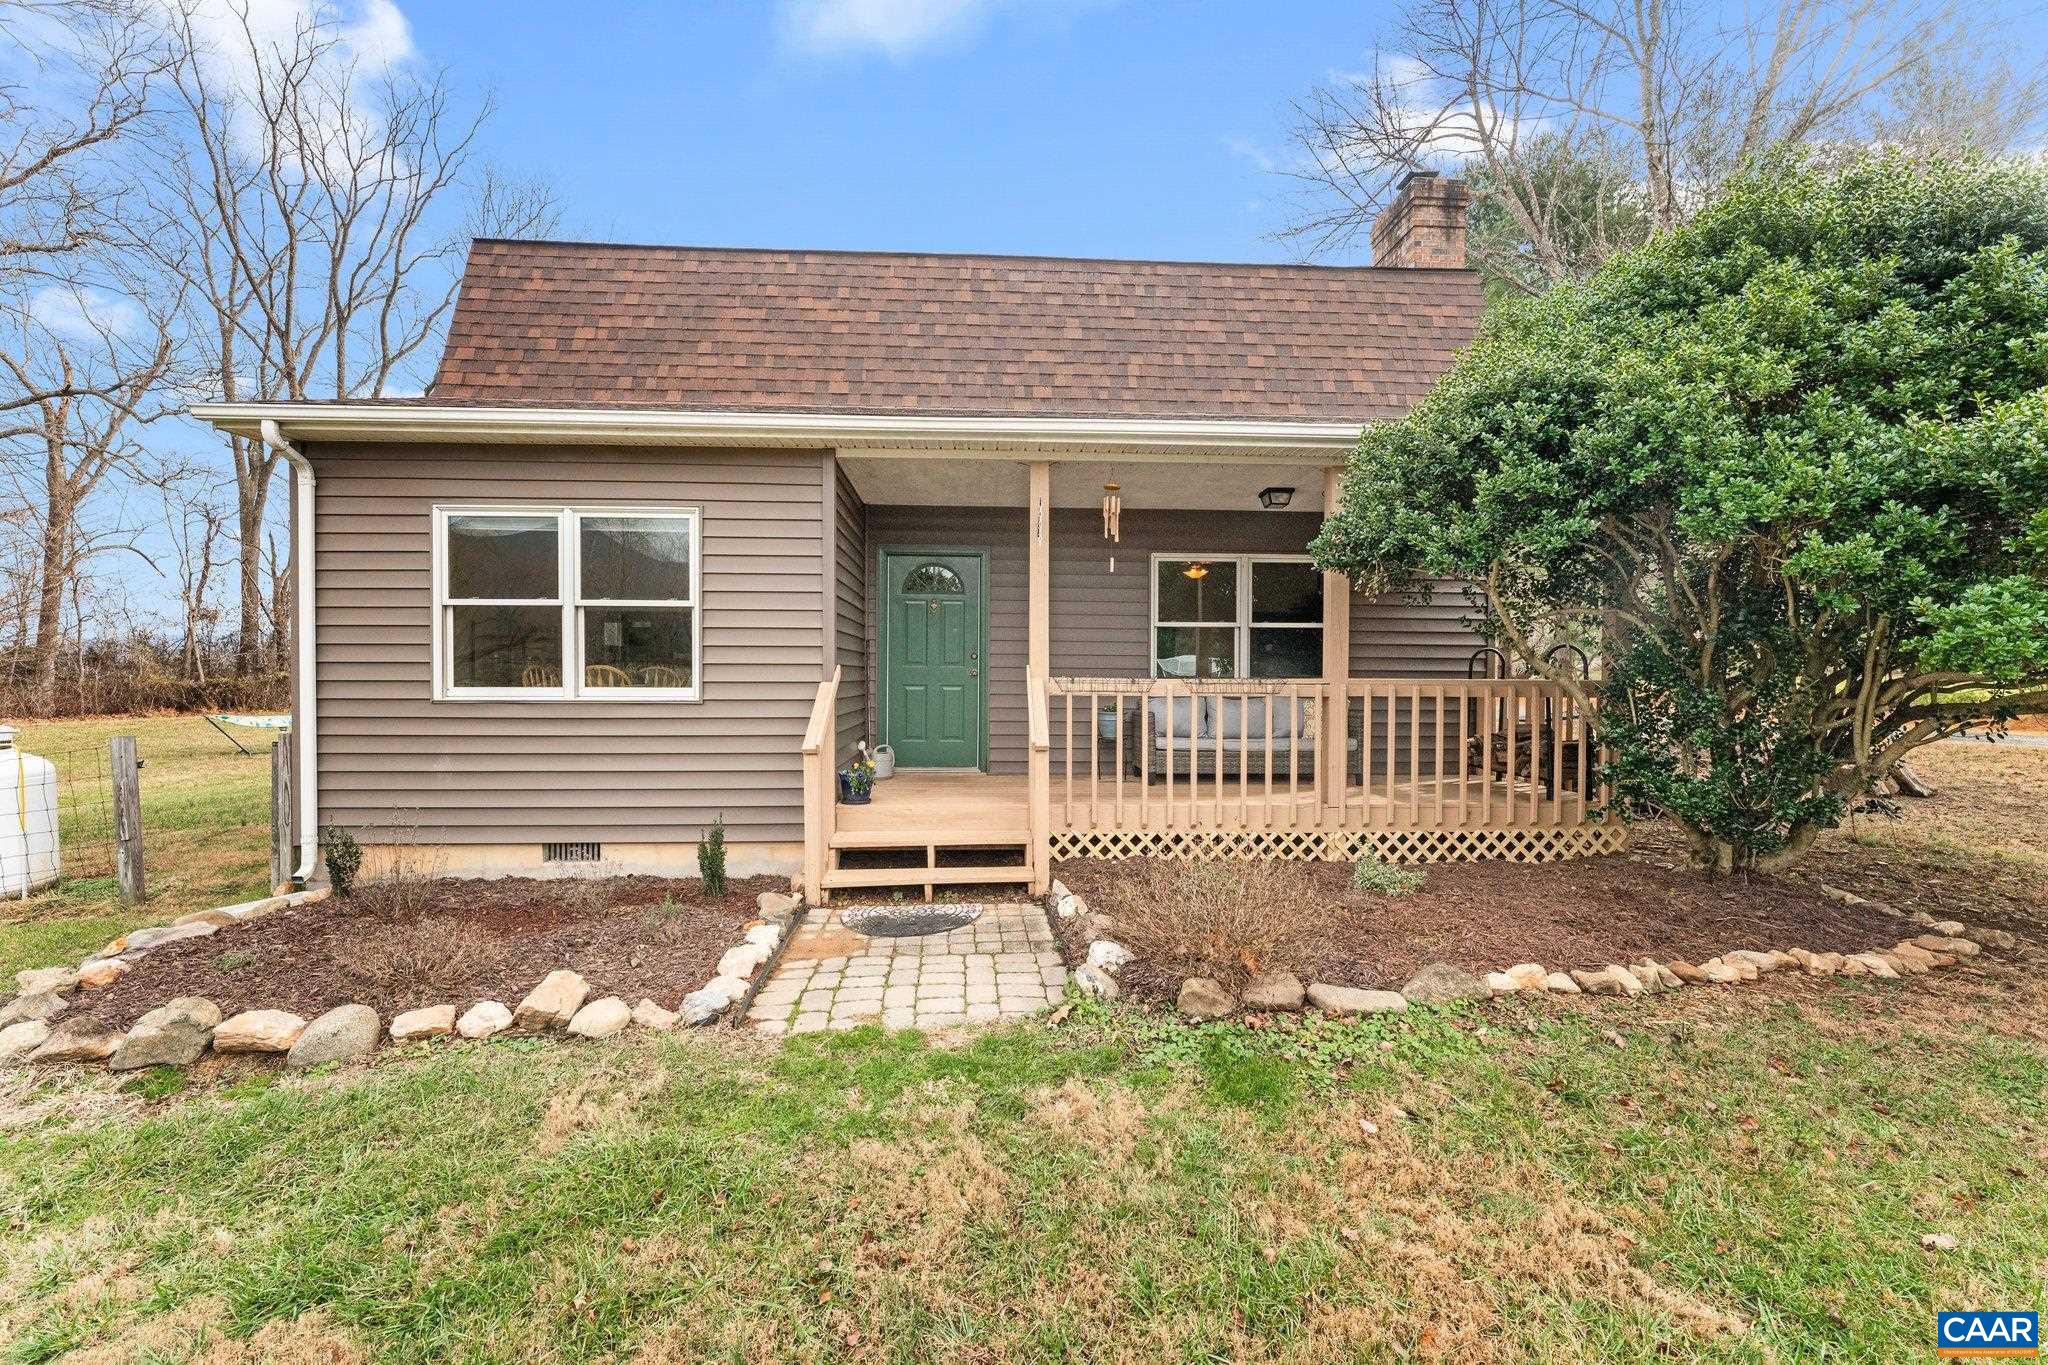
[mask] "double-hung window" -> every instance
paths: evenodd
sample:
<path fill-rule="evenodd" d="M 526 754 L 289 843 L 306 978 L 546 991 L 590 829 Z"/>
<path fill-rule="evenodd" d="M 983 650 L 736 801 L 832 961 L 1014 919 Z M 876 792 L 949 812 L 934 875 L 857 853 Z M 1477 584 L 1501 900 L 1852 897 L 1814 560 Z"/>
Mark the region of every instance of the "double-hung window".
<path fill-rule="evenodd" d="M 480 507 L 435 509 L 435 696 L 448 699 L 697 700 L 701 698 L 700 517 L 695 509 Z"/>
<path fill-rule="evenodd" d="M 1320 676 L 1322 669 L 1322 577 L 1305 556 L 1220 556 L 1162 555 L 1153 557 L 1153 676 L 1179 678 L 1303 678 Z"/>

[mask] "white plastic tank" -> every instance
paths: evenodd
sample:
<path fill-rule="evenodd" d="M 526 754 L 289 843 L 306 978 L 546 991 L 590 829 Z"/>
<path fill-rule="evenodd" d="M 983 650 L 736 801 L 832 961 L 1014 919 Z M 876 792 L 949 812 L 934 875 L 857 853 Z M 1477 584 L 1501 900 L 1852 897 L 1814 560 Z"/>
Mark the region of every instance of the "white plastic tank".
<path fill-rule="evenodd" d="M 57 773 L 52 762 L 15 748 L 17 729 L 0 724 L 0 896 L 22 897 L 57 881 L 60 874 Z"/>

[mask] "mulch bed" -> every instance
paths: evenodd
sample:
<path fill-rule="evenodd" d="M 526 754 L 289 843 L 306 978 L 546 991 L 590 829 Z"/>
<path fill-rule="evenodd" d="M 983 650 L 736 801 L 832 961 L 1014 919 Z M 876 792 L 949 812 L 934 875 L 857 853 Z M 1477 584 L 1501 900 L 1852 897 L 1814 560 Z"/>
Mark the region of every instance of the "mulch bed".
<path fill-rule="evenodd" d="M 1398 990 L 1419 967 L 1439 960 L 1478 973 L 1532 960 L 1555 970 L 1678 957 L 1697 963 L 1735 949 L 1805 948 L 1814 951 L 1860 952 L 1926 931 L 1901 916 L 1916 909 L 1977 924 L 2014 920 L 2025 907 L 1987 907 L 1981 886 L 1967 904 L 1961 895 L 1916 895 L 1905 878 L 1894 883 L 1893 913 L 1879 905 L 1845 906 L 1825 896 L 1809 877 L 1710 879 L 1685 868 L 1683 848 L 1668 830 L 1639 825 L 1630 851 L 1620 854 L 1531 865 L 1491 862 L 1430 864 L 1424 889 L 1394 898 L 1352 889 L 1348 863 L 1294 863 L 1292 903 L 1273 910 L 1296 924 L 1265 969 L 1293 971 L 1302 981 Z M 1146 910 L 1121 891 L 1129 866 L 1099 859 L 1060 863 L 1054 873 L 1094 909 L 1128 923 Z M 1117 973 L 1121 986 L 1141 998 L 1171 1000 L 1185 977 L 1203 970 L 1194 960 L 1155 960 L 1140 956 Z M 1078 963 L 1086 951 L 1071 923 L 1058 925 L 1069 963 Z"/>
<path fill-rule="evenodd" d="M 616 994 L 630 1004 L 646 996 L 669 1009 L 708 979 L 721 955 L 741 938 L 762 890 L 787 890 L 787 880 L 767 877 L 731 882 L 723 898 L 707 898 L 698 880 L 620 877 L 577 881 L 522 879 L 474 880 L 444 879 L 400 888 L 363 887 L 347 898 L 308 905 L 154 949 L 115 984 L 74 996 L 73 1013 L 125 1028 L 146 1011 L 179 995 L 208 997 L 228 1016 L 244 1009 L 278 1008 L 310 1019 L 345 1002 L 367 1004 L 385 1018 L 419 1007 L 494 999 L 513 1007 L 551 970 L 569 967 L 590 981 L 593 998 Z"/>

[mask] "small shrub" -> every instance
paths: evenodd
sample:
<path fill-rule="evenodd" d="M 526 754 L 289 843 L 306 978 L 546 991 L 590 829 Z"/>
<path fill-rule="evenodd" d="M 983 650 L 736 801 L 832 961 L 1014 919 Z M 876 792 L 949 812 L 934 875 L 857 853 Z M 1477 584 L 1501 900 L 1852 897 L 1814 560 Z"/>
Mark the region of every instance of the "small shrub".
<path fill-rule="evenodd" d="M 384 989 L 399 993 L 435 991 L 466 985 L 488 969 L 498 950 L 498 938 L 482 926 L 447 917 L 426 917 L 404 927 L 392 926 L 367 935 L 354 955 L 353 968 L 360 977 Z"/>
<path fill-rule="evenodd" d="M 698 868 L 706 895 L 713 898 L 722 896 L 728 891 L 725 834 L 722 816 L 717 817 L 698 843 L 697 854 Z"/>
<path fill-rule="evenodd" d="M 1376 857 L 1368 856 L 1359 860 L 1354 866 L 1352 880 L 1354 889 L 1394 897 L 1409 895 L 1421 889 L 1426 880 L 1426 871 L 1419 868 L 1407 868 L 1388 863 Z"/>
<path fill-rule="evenodd" d="M 363 857 L 361 846 L 352 834 L 340 827 L 328 826 L 321 830 L 319 840 L 333 893 L 339 897 L 346 898 L 353 887 L 361 866 Z"/>
<path fill-rule="evenodd" d="M 233 971 L 255 964 L 261 956 L 256 952 L 248 950 L 231 950 L 220 955 L 218 962 L 219 968 L 225 971 Z"/>
<path fill-rule="evenodd" d="M 1251 863 L 1145 859 L 1126 864 L 1119 872 L 1116 937 L 1140 956 L 1232 983 L 1272 968 L 1283 946 L 1314 930 L 1325 917 L 1328 903 L 1307 866 L 1283 862 Z"/>

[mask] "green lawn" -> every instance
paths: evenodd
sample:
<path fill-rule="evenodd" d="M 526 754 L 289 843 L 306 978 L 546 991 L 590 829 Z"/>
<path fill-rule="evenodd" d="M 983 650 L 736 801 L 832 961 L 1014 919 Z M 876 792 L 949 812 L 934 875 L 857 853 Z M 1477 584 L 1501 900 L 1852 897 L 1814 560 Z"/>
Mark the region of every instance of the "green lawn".
<path fill-rule="evenodd" d="M 0 901 L 0 982 L 24 968 L 75 960 L 128 928 L 264 894 L 268 875 L 269 734 L 250 730 L 244 737 L 254 756 L 243 756 L 199 716 L 173 716 L 25 722 L 19 746 L 56 762 L 68 805 L 61 833 L 69 865 L 102 875 L 77 876 L 24 902 Z M 106 740 L 121 733 L 136 736 L 141 757 L 147 902 L 138 908 L 123 904 L 110 874 L 103 799 Z"/>
<path fill-rule="evenodd" d="M 588 1048 L 499 1043 L 417 1051 L 348 1077 L 282 1080 L 255 1065 L 231 1066 L 192 1093 L 145 1101 L 103 1077 L 14 1084 L 15 1133 L 0 1140 L 0 1329 L 13 1359 L 188 1359 L 253 1332 L 252 1359 L 329 1359 L 322 1345 L 391 1360 L 1557 1360 L 1902 1360 L 1928 1355 L 1935 1307 L 2038 1307 L 2048 1228 L 2038 1171 L 2048 1132 L 2042 989 L 2007 967 L 1907 985 L 1797 982 L 1662 998 L 1637 1008 L 1555 1003 L 1272 1032 L 1224 1024 L 1188 1030 L 1089 1012 L 1059 1030 L 1006 1029 L 945 1050 L 914 1036 L 806 1037 L 779 1051 L 707 1034 Z M 1923 1250 L 1928 1231 L 1956 1236 L 1955 1252 Z"/>

